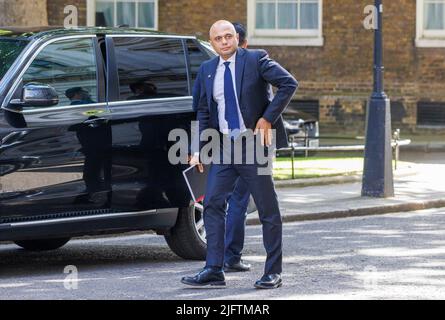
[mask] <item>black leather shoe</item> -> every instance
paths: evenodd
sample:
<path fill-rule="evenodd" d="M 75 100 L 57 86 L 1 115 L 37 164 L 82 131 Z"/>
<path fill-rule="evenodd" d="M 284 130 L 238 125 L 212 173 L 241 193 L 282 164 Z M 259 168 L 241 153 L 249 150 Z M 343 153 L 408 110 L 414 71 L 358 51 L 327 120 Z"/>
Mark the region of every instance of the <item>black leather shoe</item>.
<path fill-rule="evenodd" d="M 225 263 L 224 266 L 224 271 L 229 273 L 230 272 L 243 272 L 250 271 L 251 265 L 243 262 L 244 261 L 240 260 L 241 261 L 235 264 L 231 264 Z"/>
<path fill-rule="evenodd" d="M 259 280 L 255 283 L 255 287 L 259 289 L 273 289 L 278 288 L 282 286 L 282 282 L 281 275 L 279 274 L 272 274 L 268 275 L 265 275 Z"/>
<path fill-rule="evenodd" d="M 204 287 L 208 286 L 215 287 L 225 287 L 226 285 L 224 272 L 219 270 L 218 271 L 214 269 L 210 268 L 205 268 L 196 275 L 192 277 L 183 277 L 180 281 L 184 284 L 195 287 Z"/>

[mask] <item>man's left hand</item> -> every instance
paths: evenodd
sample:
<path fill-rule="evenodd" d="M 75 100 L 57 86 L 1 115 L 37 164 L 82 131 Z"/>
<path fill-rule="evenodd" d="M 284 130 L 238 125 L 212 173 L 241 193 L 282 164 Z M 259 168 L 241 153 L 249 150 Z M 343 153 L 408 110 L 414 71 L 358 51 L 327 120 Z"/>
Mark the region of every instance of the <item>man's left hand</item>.
<path fill-rule="evenodd" d="M 258 122 L 257 123 L 254 134 L 256 135 L 256 134 L 260 133 L 261 137 L 261 144 L 264 146 L 270 146 L 272 143 L 272 124 L 264 118 L 260 118 Z"/>

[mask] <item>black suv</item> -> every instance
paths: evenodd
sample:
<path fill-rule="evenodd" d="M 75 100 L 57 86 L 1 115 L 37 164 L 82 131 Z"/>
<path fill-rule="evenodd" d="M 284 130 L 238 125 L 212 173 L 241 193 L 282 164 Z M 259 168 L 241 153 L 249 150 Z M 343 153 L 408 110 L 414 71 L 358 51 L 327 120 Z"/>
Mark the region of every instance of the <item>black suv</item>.
<path fill-rule="evenodd" d="M 212 56 L 210 50 L 194 37 L 166 34 L 139 29 L 97 28 L 62 29 L 42 28 L 35 30 L 0 28 L 0 241 L 11 241 L 28 250 L 47 250 L 59 248 L 75 236 L 124 232 L 138 230 L 153 230 L 165 237 L 171 249 L 181 257 L 191 259 L 204 259 L 206 248 L 201 206 L 193 204 L 182 175 L 183 165 L 171 165 L 168 159 L 169 147 L 176 142 L 168 139 L 169 132 L 176 127 L 190 130 L 190 122 L 196 118 L 192 108 L 192 86 L 200 65 Z"/>

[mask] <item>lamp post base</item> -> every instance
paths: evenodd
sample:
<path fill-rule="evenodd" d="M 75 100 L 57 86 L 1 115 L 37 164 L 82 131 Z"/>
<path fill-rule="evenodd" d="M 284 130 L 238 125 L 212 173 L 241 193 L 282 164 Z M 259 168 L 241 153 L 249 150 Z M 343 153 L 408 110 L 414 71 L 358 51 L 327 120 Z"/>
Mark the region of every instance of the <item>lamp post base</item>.
<path fill-rule="evenodd" d="M 368 105 L 366 127 L 366 141 L 364 161 L 363 179 L 362 184 L 362 196 L 386 198 L 394 196 L 394 187 L 392 165 L 391 127 L 390 101 L 385 94 L 378 95 L 376 94 L 371 97 Z"/>

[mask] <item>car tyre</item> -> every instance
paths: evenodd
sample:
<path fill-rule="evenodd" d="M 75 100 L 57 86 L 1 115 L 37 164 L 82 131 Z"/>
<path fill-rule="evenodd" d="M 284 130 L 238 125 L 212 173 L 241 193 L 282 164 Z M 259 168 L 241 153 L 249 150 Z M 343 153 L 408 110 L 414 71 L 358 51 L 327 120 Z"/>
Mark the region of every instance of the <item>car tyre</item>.
<path fill-rule="evenodd" d="M 182 258 L 192 260 L 205 260 L 207 251 L 206 236 L 203 217 L 203 205 L 196 203 L 187 208 L 180 208 L 176 224 L 165 237 L 166 240 L 171 250 L 176 254 Z"/>

